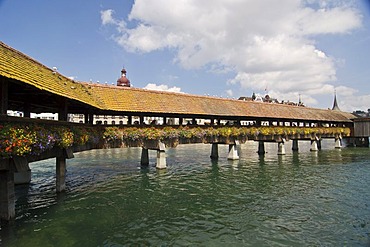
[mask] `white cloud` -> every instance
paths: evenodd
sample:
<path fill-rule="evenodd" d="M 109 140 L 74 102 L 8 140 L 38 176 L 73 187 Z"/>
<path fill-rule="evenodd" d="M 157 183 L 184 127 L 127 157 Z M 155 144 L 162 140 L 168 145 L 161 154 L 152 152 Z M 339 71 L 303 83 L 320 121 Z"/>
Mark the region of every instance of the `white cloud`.
<path fill-rule="evenodd" d="M 233 97 L 233 91 L 231 89 L 227 89 L 229 90 L 226 90 L 226 94 L 231 97 L 232 95 Z"/>
<path fill-rule="evenodd" d="M 163 84 L 159 85 L 151 83 L 147 84 L 144 88 L 145 89 L 151 90 L 162 91 L 174 92 L 181 93 L 181 88 L 177 87 L 168 87 L 168 86 Z"/>
<path fill-rule="evenodd" d="M 235 0 L 173 0 L 136 0 L 128 18 L 133 27 L 127 28 L 124 22 L 114 19 L 111 10 L 101 11 L 102 25 L 112 24 L 117 26 L 116 41 L 128 51 L 144 53 L 165 49 L 170 49 L 175 53 L 174 61 L 184 68 L 191 69 L 206 68 L 210 71 L 217 73 L 221 71 L 234 71 L 236 76 L 228 81 L 229 87 L 238 84 L 245 88 L 256 91 L 261 91 L 267 87 L 278 95 L 285 95 L 293 98 L 289 100 L 296 100 L 297 91 L 306 96 L 307 101 L 317 104 L 314 95 L 333 93 L 334 88 L 333 83 L 336 79 L 336 68 L 338 59 L 333 58 L 315 46 L 315 35 L 321 35 L 346 34 L 361 26 L 362 17 L 351 5 L 351 1 L 289 0 L 280 1 L 272 0 L 257 1 Z"/>
<path fill-rule="evenodd" d="M 113 14 L 113 10 L 111 9 L 107 9 L 109 10 L 105 10 L 100 12 L 101 16 L 102 24 L 105 25 L 110 24 L 114 24 L 116 23 L 112 15 Z"/>

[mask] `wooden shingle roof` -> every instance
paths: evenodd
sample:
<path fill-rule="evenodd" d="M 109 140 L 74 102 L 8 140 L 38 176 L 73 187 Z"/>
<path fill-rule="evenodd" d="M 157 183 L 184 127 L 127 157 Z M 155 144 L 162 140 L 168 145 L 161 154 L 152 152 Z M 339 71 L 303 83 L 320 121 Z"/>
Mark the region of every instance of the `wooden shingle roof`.
<path fill-rule="evenodd" d="M 85 103 L 95 107 L 100 107 L 100 104 L 94 96 L 90 95 L 80 83 L 77 83 L 55 71 L 45 66 L 33 59 L 1 42 L 0 43 L 0 75 L 9 78 L 17 80 L 35 87 L 41 90 L 45 90 L 54 94 Z"/>
<path fill-rule="evenodd" d="M 76 82 L 54 71 L 31 58 L 1 42 L 0 43 L 0 75 L 6 78 L 10 78 L 53 94 L 77 101 L 100 110 L 114 112 L 122 112 L 164 114 L 207 116 L 259 118 L 310 120 L 315 121 L 350 122 L 354 117 L 352 114 L 339 111 L 328 110 L 305 107 L 266 103 L 236 100 L 176 93 L 155 91 L 133 88 L 103 85 L 97 84 Z"/>
<path fill-rule="evenodd" d="M 352 114 L 339 111 L 327 110 L 307 107 L 249 101 L 245 101 L 193 95 L 178 93 L 158 91 L 124 87 L 110 86 L 87 83 L 84 84 L 91 94 L 96 96 L 111 110 L 118 111 L 154 113 L 160 113 L 164 114 L 168 113 L 175 114 L 234 117 L 262 118 L 285 119 L 343 122 L 349 121 L 355 117 Z"/>

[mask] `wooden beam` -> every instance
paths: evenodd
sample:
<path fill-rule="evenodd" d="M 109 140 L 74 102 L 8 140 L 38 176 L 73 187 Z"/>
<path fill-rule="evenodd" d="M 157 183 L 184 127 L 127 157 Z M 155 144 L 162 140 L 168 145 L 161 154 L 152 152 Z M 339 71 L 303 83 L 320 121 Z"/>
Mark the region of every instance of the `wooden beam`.
<path fill-rule="evenodd" d="M 1 97 L 0 102 L 0 115 L 5 115 L 7 114 L 8 106 L 8 83 L 5 78 L 1 78 L 0 81 L 1 82 L 0 89 L 0 95 Z"/>
<path fill-rule="evenodd" d="M 68 107 L 67 100 L 66 98 L 62 98 L 60 102 L 58 116 L 58 120 L 61 121 L 67 121 L 68 119 Z"/>

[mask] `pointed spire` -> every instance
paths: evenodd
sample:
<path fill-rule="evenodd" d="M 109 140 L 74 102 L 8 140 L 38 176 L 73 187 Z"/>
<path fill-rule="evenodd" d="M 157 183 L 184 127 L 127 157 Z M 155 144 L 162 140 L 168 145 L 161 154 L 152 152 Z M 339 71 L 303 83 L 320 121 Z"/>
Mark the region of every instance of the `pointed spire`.
<path fill-rule="evenodd" d="M 334 96 L 334 101 L 333 105 L 332 110 L 341 111 L 338 105 L 336 95 L 336 91 L 335 89 Z"/>

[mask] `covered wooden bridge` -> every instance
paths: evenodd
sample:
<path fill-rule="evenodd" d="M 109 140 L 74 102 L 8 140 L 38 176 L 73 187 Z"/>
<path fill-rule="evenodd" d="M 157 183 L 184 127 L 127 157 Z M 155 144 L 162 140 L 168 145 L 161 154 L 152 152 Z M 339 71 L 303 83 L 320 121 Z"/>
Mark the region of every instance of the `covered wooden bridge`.
<path fill-rule="evenodd" d="M 111 85 L 104 85 L 95 83 L 77 82 L 66 77 L 7 45 L 0 41 L 0 117 L 2 122 L 20 122 L 25 125 L 29 123 L 40 123 L 40 120 L 33 120 L 29 118 L 31 113 L 40 113 L 49 112 L 59 114 L 59 123 L 67 124 L 68 114 L 84 114 L 84 125 L 93 126 L 94 115 L 126 116 L 128 120 L 127 126 L 133 125 L 133 116 L 139 119 L 137 125 L 145 125 L 144 117 L 162 118 L 165 125 L 168 119 L 175 119 L 174 123 L 178 126 L 186 124 L 185 119 L 191 119 L 193 124 L 198 120 L 206 120 L 207 124 L 215 127 L 227 121 L 236 126 L 250 125 L 257 126 L 265 125 L 272 126 L 321 127 L 338 127 L 353 128 L 354 115 L 340 111 L 319 109 L 307 107 L 239 100 L 175 93 L 155 91 Z M 0 157 L 0 218 L 7 219 L 14 217 L 14 163 L 14 157 Z M 65 150 L 46 156 L 40 155 L 39 159 L 53 156 L 57 158 L 57 191 L 64 190 L 65 159 L 72 155 Z M 23 119 L 6 116 L 8 110 L 23 112 Z M 48 121 L 47 124 L 54 125 L 56 121 Z M 211 149 L 216 153 L 214 145 Z M 163 148 L 158 147 L 159 152 Z M 32 160 L 38 160 L 34 156 Z"/>
<path fill-rule="evenodd" d="M 48 112 L 59 113 L 59 121 L 67 121 L 67 114 L 83 114 L 87 117 L 85 122 L 91 124 L 93 115 L 138 116 L 142 118 L 146 116 L 153 116 L 167 118 L 193 118 L 217 120 L 248 121 L 254 121 L 258 123 L 264 121 L 307 123 L 318 125 L 330 124 L 351 126 L 354 115 L 345 112 L 287 105 L 283 104 L 269 104 L 260 102 L 236 100 L 176 93 L 153 91 L 135 88 L 79 82 L 74 81 L 43 65 L 22 53 L 0 42 L 0 64 L 1 100 L 0 104 L 1 114 L 6 115 L 6 110 L 22 111 L 25 117 L 29 117 L 30 112 L 37 113 Z"/>

